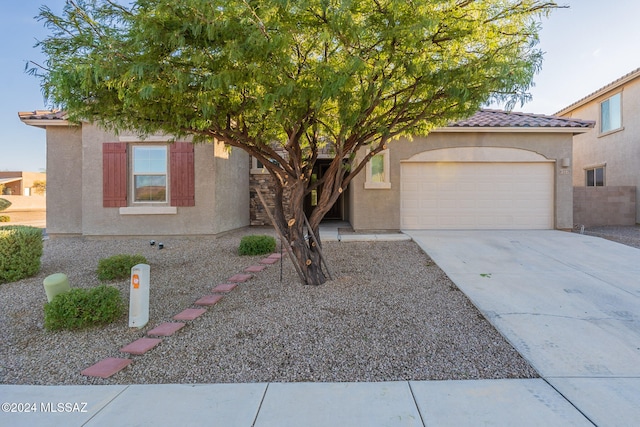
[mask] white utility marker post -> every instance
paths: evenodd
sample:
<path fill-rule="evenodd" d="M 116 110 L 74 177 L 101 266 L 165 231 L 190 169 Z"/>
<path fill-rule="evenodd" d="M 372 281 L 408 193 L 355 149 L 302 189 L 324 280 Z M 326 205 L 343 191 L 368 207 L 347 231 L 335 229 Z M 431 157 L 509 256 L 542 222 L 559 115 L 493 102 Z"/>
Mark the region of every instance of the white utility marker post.
<path fill-rule="evenodd" d="M 135 327 L 139 328 L 143 327 L 148 323 L 149 317 L 149 299 L 150 277 L 150 266 L 147 264 L 138 264 L 131 268 L 130 298 L 129 313 L 129 327 Z"/>

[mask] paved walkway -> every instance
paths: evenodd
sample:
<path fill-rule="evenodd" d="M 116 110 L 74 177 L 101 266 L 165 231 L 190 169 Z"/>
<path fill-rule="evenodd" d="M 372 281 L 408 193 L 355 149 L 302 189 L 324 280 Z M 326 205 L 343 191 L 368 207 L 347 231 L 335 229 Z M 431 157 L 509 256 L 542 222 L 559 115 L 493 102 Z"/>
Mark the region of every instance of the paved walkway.
<path fill-rule="evenodd" d="M 552 231 L 496 232 L 433 232 L 411 232 L 413 237 L 490 320 L 540 373 L 543 378 L 524 380 L 438 381 L 360 383 L 281 383 L 186 385 L 50 386 L 22 386 L 0 385 L 0 425 L 15 426 L 110 426 L 115 425 L 248 426 L 472 426 L 485 425 L 508 426 L 633 426 L 640 420 L 640 250 L 592 237 Z M 359 240 L 382 240 L 381 236 L 359 236 Z"/>
<path fill-rule="evenodd" d="M 627 426 L 640 425 L 640 250 L 595 237 L 549 230 L 545 231 L 425 231 L 409 233 L 495 326 L 531 364 L 549 384 L 598 426 Z"/>

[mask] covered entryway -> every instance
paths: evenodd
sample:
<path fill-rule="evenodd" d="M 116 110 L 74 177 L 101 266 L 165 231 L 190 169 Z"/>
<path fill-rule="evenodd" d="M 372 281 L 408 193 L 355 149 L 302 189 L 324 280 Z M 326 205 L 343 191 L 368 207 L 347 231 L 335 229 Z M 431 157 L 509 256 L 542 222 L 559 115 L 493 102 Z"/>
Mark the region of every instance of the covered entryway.
<path fill-rule="evenodd" d="M 344 196 L 346 192 L 343 192 L 336 202 L 324 216 L 323 220 L 344 220 L 345 217 L 344 212 Z M 329 168 L 332 161 L 332 158 L 321 158 L 316 161 L 311 178 L 313 183 L 314 181 L 322 179 Z M 322 193 L 322 187 L 311 191 L 309 195 L 305 198 L 304 207 L 305 213 L 309 218 L 313 210 L 318 203 Z"/>
<path fill-rule="evenodd" d="M 406 230 L 427 229 L 554 229 L 554 164 L 534 153 L 514 149 L 470 147 L 462 148 L 437 150 L 416 156 L 401 165 L 401 228 Z"/>

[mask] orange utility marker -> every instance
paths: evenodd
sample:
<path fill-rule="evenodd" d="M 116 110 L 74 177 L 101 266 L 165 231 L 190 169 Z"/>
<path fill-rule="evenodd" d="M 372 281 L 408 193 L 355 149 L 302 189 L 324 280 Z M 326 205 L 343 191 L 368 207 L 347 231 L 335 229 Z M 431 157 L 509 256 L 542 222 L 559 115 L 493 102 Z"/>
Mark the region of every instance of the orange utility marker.
<path fill-rule="evenodd" d="M 143 327 L 148 323 L 149 317 L 149 304 L 150 272 L 150 266 L 146 264 L 138 264 L 131 268 L 130 300 L 129 311 L 129 327 L 135 327 L 139 328 Z"/>

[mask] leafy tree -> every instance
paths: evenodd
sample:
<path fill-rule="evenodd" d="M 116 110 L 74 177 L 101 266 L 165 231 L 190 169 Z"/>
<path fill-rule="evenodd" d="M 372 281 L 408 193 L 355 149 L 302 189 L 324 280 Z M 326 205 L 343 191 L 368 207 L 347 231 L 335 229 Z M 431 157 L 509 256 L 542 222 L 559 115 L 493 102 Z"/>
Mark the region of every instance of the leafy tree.
<path fill-rule="evenodd" d="M 34 181 L 32 185 L 32 188 L 35 194 L 42 195 L 44 195 L 46 191 L 46 181 L 45 181 L 39 180 L 41 181 Z"/>
<path fill-rule="evenodd" d="M 451 121 L 472 115 L 487 100 L 514 102 L 527 99 L 527 91 L 541 63 L 541 52 L 536 49 L 539 18 L 558 6 L 552 2 L 530 0 L 137 0 L 127 7 L 110 0 L 68 0 L 60 17 L 44 5 L 39 16 L 51 30 L 51 35 L 39 43 L 48 60 L 30 70 L 41 77 L 43 91 L 53 105 L 66 109 L 71 120 L 89 120 L 116 131 L 128 129 L 144 134 L 164 132 L 180 137 L 192 134 L 195 142 L 218 140 L 254 155 L 276 180 L 275 224 L 288 238 L 308 285 L 325 282 L 317 249 L 305 242 L 303 207 L 305 196 L 321 186 L 319 201 L 308 221 L 317 236 L 319 223 L 355 175 L 393 139 L 414 134 L 424 134 Z M 311 180 L 313 167 L 323 147 L 336 155 L 322 181 Z M 290 192 L 292 218 L 285 218 L 283 192 Z M 367 146 L 371 151 L 358 162 L 355 153 Z"/>

